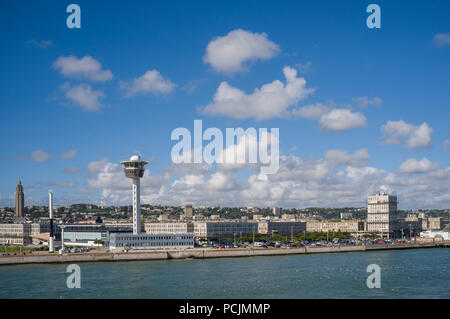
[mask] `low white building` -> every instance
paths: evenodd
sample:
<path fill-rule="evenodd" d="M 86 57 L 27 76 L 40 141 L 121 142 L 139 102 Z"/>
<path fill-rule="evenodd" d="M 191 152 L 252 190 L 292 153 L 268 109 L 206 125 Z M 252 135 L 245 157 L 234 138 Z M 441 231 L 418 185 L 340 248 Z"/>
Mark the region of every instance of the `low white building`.
<path fill-rule="evenodd" d="M 450 240 L 450 234 L 449 232 L 437 231 L 425 231 L 420 233 L 420 237 L 429 238 L 435 238 L 439 236 L 443 238 L 443 240 Z"/>
<path fill-rule="evenodd" d="M 140 234 L 116 233 L 110 234 L 109 245 L 110 249 L 119 251 L 122 250 L 169 250 L 194 248 L 194 237 L 192 233 L 178 234 Z"/>
<path fill-rule="evenodd" d="M 244 236 L 250 233 L 258 233 L 258 222 L 234 221 L 205 221 L 203 222 L 194 222 L 194 234 L 196 238 L 201 239 L 220 239 L 224 237 Z"/>
<path fill-rule="evenodd" d="M 145 223 L 145 233 L 150 234 L 164 234 L 169 233 L 173 234 L 184 233 L 193 233 L 194 231 L 194 224 L 190 222 L 175 222 L 171 223 Z"/>
<path fill-rule="evenodd" d="M 448 224 L 444 229 L 436 231 L 435 230 L 431 230 L 425 231 L 420 233 L 420 237 L 431 238 L 435 238 L 439 236 L 443 238 L 443 240 L 450 240 L 450 224 Z"/>

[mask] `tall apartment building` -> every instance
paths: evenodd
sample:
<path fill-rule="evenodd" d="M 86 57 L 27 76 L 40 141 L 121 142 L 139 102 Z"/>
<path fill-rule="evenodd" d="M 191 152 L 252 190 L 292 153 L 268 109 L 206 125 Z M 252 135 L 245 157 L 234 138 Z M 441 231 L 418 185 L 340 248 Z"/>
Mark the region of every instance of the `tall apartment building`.
<path fill-rule="evenodd" d="M 368 196 L 367 230 L 370 233 L 376 233 L 383 237 L 395 237 L 395 233 L 398 229 L 397 228 L 397 196 L 387 194 L 383 192 L 381 192 L 373 196 Z"/>
<path fill-rule="evenodd" d="M 192 218 L 193 216 L 193 209 L 192 204 L 186 204 L 184 208 L 184 217 L 187 218 Z"/>

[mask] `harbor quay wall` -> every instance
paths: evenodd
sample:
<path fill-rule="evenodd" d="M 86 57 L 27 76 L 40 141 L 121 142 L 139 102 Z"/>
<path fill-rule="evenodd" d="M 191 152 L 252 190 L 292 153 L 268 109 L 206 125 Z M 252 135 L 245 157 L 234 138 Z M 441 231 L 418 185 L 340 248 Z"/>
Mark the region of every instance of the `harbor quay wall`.
<path fill-rule="evenodd" d="M 442 246 L 438 243 L 413 243 L 415 244 L 411 244 L 401 245 L 403 244 L 396 245 L 380 244 L 370 245 L 366 245 L 365 250 L 367 251 L 376 250 L 397 249 L 419 248 L 421 248 L 441 247 Z"/>
<path fill-rule="evenodd" d="M 0 256 L 0 265 L 24 264 L 35 263 L 63 263 L 127 261 L 152 260 L 184 259 L 189 258 L 200 259 L 234 257 L 267 256 L 304 254 L 327 253 L 360 252 L 365 251 L 401 249 L 449 247 L 448 243 L 441 244 L 431 243 L 414 243 L 412 244 L 386 245 L 385 244 L 365 245 L 343 246 L 309 246 L 290 248 L 248 248 L 226 249 L 199 249 L 160 251 L 154 251 L 119 253 L 103 253 L 95 252 L 74 254 L 54 255 L 50 254 L 44 255 L 45 254 L 17 256 Z"/>

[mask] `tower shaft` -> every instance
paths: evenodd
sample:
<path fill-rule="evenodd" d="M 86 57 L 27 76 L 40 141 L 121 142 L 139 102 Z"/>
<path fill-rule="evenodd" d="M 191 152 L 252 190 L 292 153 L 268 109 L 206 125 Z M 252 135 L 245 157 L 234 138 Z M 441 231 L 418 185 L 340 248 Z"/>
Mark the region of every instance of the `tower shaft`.
<path fill-rule="evenodd" d="M 137 235 L 141 233 L 141 227 L 140 206 L 140 179 L 132 179 L 132 185 L 133 207 L 133 234 Z"/>
<path fill-rule="evenodd" d="M 15 216 L 18 217 L 23 217 L 24 215 L 24 196 L 23 187 L 20 180 L 19 181 L 16 189 L 15 198 L 15 206 L 16 204 L 15 211 Z"/>
<path fill-rule="evenodd" d="M 53 194 L 50 190 L 49 192 L 49 221 L 50 225 L 49 240 L 49 252 L 54 252 L 54 235 L 53 226 L 54 228 L 53 221 Z"/>

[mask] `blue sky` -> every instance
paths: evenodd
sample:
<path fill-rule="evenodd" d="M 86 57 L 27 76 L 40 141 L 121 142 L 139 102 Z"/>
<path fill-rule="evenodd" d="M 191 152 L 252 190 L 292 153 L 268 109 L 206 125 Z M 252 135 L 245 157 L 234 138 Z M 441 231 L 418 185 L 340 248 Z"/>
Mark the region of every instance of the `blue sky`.
<path fill-rule="evenodd" d="M 381 189 L 398 194 L 401 208 L 450 208 L 450 130 L 448 125 L 450 92 L 450 4 L 446 1 L 375 1 L 381 8 L 381 29 L 368 29 L 366 23 L 368 1 L 165 1 L 77 1 L 81 8 L 81 30 L 66 27 L 66 1 L 2 1 L 0 24 L 3 44 L 1 52 L 1 93 L 0 206 L 11 206 L 17 180 L 22 179 L 26 194 L 26 204 L 45 203 L 48 189 L 53 189 L 60 204 L 83 202 L 122 204 L 129 202 L 129 183 L 122 175 L 118 163 L 137 150 L 151 161 L 143 186 L 143 202 L 158 204 L 239 205 L 296 207 L 319 206 L 328 207 L 363 206 L 367 195 Z M 193 130 L 194 119 L 202 119 L 204 127 L 280 128 L 280 172 L 264 178 L 250 169 L 234 170 L 197 166 L 175 167 L 171 162 L 171 131 L 179 126 Z M 276 112 L 273 104 L 255 104 L 250 112 L 255 90 L 276 80 L 286 83 L 284 67 L 297 71 L 296 77 L 307 81 L 296 93 L 312 88 L 314 92 L 290 99 Z M 213 102 L 221 82 L 246 93 L 247 98 L 235 105 L 237 112 L 226 111 L 229 104 Z M 223 57 L 220 39 L 232 46 L 232 55 Z M 243 38 L 256 44 L 247 52 L 239 40 Z M 144 73 L 157 78 L 142 84 Z M 269 115 L 262 119 L 257 116 L 267 111 Z M 210 43 L 218 45 L 208 53 Z"/>

